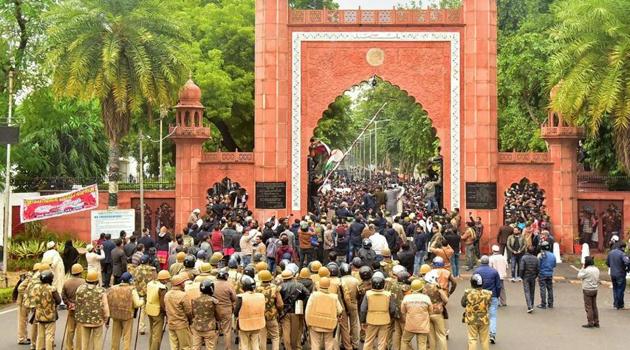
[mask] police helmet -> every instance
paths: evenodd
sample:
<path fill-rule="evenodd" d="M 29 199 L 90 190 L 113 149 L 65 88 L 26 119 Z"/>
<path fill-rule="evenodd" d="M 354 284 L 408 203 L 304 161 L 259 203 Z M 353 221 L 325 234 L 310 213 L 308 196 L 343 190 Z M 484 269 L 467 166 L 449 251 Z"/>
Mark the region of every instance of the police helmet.
<path fill-rule="evenodd" d="M 150 259 L 151 258 L 147 255 L 145 254 L 141 256 L 140 261 L 141 264 L 148 264 Z"/>
<path fill-rule="evenodd" d="M 409 281 L 410 274 L 405 270 L 404 270 L 400 272 L 396 274 L 396 275 L 398 282 L 403 283 L 408 283 Z"/>
<path fill-rule="evenodd" d="M 245 267 L 243 271 L 243 274 L 248 276 L 252 278 L 254 278 L 254 277 L 256 273 L 255 269 L 253 265 L 249 265 Z"/>
<path fill-rule="evenodd" d="M 53 271 L 47 270 L 40 273 L 40 281 L 45 284 L 52 284 L 54 277 Z"/>
<path fill-rule="evenodd" d="M 333 262 L 330 263 L 326 265 L 328 266 L 326 266 L 330 272 L 330 276 L 333 277 L 338 277 L 339 275 L 339 267 L 337 263 Z"/>
<path fill-rule="evenodd" d="M 379 275 L 378 274 L 374 274 L 376 275 L 372 276 L 371 281 L 372 289 L 377 290 L 383 290 L 385 286 L 385 279 Z"/>
<path fill-rule="evenodd" d="M 355 268 L 359 268 L 364 265 L 363 264 L 362 259 L 358 257 L 354 257 L 352 260 L 352 266 L 354 266 Z"/>
<path fill-rule="evenodd" d="M 186 268 L 194 268 L 196 261 L 196 259 L 194 255 L 190 255 L 190 254 L 186 256 L 183 263 Z"/>
<path fill-rule="evenodd" d="M 131 283 L 133 279 L 133 277 L 129 272 L 125 272 L 121 275 L 120 280 L 123 283 Z"/>
<path fill-rule="evenodd" d="M 479 274 L 476 273 L 471 276 L 471 286 L 474 288 L 481 288 L 483 283 L 482 276 Z"/>
<path fill-rule="evenodd" d="M 342 262 L 339 269 L 341 276 L 346 276 L 351 274 L 351 270 L 350 265 L 344 262 L 343 264 Z"/>
<path fill-rule="evenodd" d="M 372 242 L 368 239 L 364 239 L 362 242 L 362 247 L 365 249 L 371 249 L 372 247 Z"/>
<path fill-rule="evenodd" d="M 232 255 L 229 260 L 228 262 L 228 266 L 230 269 L 234 269 L 238 268 L 239 263 L 237 257 L 237 255 Z"/>
<path fill-rule="evenodd" d="M 359 274 L 360 278 L 364 281 L 369 280 L 372 276 L 373 273 L 371 267 L 367 266 L 362 266 L 359 270 Z"/>
<path fill-rule="evenodd" d="M 223 268 L 221 269 L 220 269 L 217 275 L 217 279 L 226 281 L 227 280 L 229 276 L 229 272 L 227 268 Z"/>
<path fill-rule="evenodd" d="M 200 289 L 201 293 L 211 296 L 214 294 L 214 284 L 212 280 L 208 279 L 204 280 L 203 280 L 200 285 Z"/>
<path fill-rule="evenodd" d="M 241 283 L 243 291 L 247 292 L 248 291 L 254 291 L 254 290 L 256 286 L 255 280 L 251 277 L 247 275 L 246 275 L 241 278 Z"/>

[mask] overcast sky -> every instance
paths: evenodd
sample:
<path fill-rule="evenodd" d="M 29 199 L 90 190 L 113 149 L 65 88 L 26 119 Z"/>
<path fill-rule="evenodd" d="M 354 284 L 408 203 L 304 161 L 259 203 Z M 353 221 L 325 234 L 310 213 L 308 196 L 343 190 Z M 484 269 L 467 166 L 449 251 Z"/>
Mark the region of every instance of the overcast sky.
<path fill-rule="evenodd" d="M 339 4 L 341 9 L 357 9 L 360 5 L 362 9 L 390 9 L 397 5 L 403 5 L 408 3 L 408 0 L 335 0 Z M 439 0 L 424 0 L 422 2 L 424 6 L 428 3 L 436 2 Z"/>

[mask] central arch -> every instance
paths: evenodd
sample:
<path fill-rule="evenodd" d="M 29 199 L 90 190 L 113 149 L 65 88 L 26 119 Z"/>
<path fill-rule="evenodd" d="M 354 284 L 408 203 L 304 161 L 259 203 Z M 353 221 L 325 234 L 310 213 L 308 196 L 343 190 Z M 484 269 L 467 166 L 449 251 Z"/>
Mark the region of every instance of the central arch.
<path fill-rule="evenodd" d="M 319 119 L 332 100 L 349 86 L 375 75 L 379 76 L 404 90 L 425 108 L 437 131 L 437 136 L 442 142 L 442 155 L 444 159 L 444 189 L 445 207 L 460 207 L 461 180 L 460 97 L 460 31 L 440 32 L 395 32 L 389 31 L 373 32 L 292 32 L 291 141 L 291 207 L 293 211 L 302 211 L 306 206 L 305 188 L 307 181 L 306 160 L 303 155 L 307 153 L 308 142 Z M 376 51 L 379 59 L 375 60 L 371 56 Z"/>

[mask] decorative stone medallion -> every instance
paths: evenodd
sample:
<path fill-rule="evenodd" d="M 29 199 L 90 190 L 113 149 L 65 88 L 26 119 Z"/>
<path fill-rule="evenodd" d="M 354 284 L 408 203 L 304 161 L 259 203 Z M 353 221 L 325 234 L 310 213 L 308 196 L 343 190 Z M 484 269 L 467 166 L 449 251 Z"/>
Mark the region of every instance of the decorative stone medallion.
<path fill-rule="evenodd" d="M 379 48 L 372 48 L 367 51 L 366 58 L 367 62 L 372 66 L 379 66 L 383 64 L 385 58 L 385 54 L 383 50 Z"/>

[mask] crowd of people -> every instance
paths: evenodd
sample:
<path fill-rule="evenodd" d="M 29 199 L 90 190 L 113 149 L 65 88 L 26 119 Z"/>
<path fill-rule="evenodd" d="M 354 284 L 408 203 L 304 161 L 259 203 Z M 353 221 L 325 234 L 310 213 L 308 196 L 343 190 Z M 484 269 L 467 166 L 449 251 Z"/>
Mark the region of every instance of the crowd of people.
<path fill-rule="evenodd" d="M 405 183 L 394 177 L 380 175 L 360 182 L 338 177 L 330 188 L 322 191 L 319 212 L 299 217 L 273 217 L 259 224 L 247 207 L 247 194 L 230 181 L 209 191 L 206 210 L 195 209 L 181 233 L 175 234 L 163 227 L 154 238 L 147 230 L 129 237 L 123 232 L 117 240 L 106 234 L 87 248 L 87 274 L 83 278 L 84 266 L 74 263 L 69 270 L 70 278 L 65 280 L 57 259 L 46 257 L 24 276 L 16 289 L 20 307 L 18 342 L 39 349 L 53 349 L 58 304 L 65 304 L 69 312 L 62 342 L 69 349 L 101 349 L 108 325 L 112 325 L 112 349 L 131 348 L 134 318 L 138 319 L 137 333 L 149 333 L 150 349 L 158 349 L 166 332 L 171 349 L 214 349 L 222 336 L 225 349 L 265 349 L 269 338 L 272 350 L 301 349 L 308 343 L 311 349 L 358 349 L 361 341 L 367 349 L 410 349 L 412 340 L 418 349 L 444 350 L 448 348 L 449 316 L 447 303 L 458 285 L 460 252 L 466 252 L 465 268 L 471 272 L 471 285 L 461 300 L 471 350 L 478 345 L 485 349 L 497 341 L 496 324 L 498 307 L 508 305 L 504 285 L 511 266 L 511 282 L 523 282 L 528 314 L 534 311 L 534 290 L 538 280 L 541 299 L 540 308 L 554 308 L 552 280 L 556 261 L 551 249 L 554 241 L 548 218 L 531 204 L 541 205 L 544 200 L 531 187 L 513 188 L 514 204 L 516 211 L 501 228 L 490 256 L 481 255 L 479 242 L 485 233 L 481 218 L 469 215 L 465 220 L 457 208 L 450 212 L 435 205 L 435 178 Z M 581 271 L 589 327 L 598 327 L 596 297 L 599 276 L 595 274 L 591 258 Z M 629 258 L 616 255 L 608 259 L 616 269 Z M 29 335 L 26 326 L 30 314 L 33 322 Z M 615 306 L 623 306 L 623 294 Z"/>

